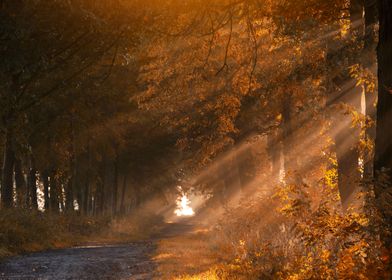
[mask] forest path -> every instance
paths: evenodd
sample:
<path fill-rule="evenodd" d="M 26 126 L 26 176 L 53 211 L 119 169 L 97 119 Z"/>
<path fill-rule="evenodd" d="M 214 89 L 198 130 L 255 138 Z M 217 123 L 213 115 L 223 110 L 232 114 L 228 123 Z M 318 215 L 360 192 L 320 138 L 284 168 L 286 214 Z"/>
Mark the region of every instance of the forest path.
<path fill-rule="evenodd" d="M 185 234 L 194 227 L 192 225 L 181 223 L 173 223 L 165 226 L 161 232 L 148 241 L 143 241 L 125 244 L 85 246 L 34 253 L 10 258 L 0 263 L 0 279 L 71 279 L 125 279 L 129 280 L 144 279 L 153 279 L 155 271 L 156 265 L 152 258 L 155 252 L 157 243 L 164 239 L 173 237 Z"/>

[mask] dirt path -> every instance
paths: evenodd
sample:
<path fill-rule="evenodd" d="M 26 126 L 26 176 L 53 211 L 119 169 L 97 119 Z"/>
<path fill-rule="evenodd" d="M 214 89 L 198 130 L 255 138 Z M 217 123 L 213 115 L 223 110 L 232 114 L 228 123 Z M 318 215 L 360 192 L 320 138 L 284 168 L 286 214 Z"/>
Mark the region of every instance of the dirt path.
<path fill-rule="evenodd" d="M 148 241 L 119 245 L 104 245 L 80 247 L 42 252 L 10 258 L 0 263 L 0 279 L 89 279 L 125 279 L 129 280 L 138 279 L 153 279 L 155 270 L 155 263 L 152 259 L 156 249 L 156 245 L 160 240 L 182 234 L 192 227 L 184 224 L 168 224 L 160 234 Z"/>

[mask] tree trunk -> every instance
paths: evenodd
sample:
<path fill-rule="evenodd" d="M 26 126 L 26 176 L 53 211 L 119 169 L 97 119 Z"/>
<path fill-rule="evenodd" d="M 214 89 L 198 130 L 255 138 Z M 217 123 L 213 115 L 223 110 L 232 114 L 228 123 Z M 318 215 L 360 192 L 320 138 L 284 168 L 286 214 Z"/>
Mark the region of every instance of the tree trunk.
<path fill-rule="evenodd" d="M 84 186 L 83 201 L 81 209 L 83 213 L 83 214 L 87 215 L 88 213 L 89 193 L 90 195 L 89 179 L 87 178 Z"/>
<path fill-rule="evenodd" d="M 267 151 L 269 156 L 271 175 L 273 185 L 274 184 L 278 184 L 280 179 L 280 170 L 281 164 L 280 159 L 282 147 L 281 142 L 279 138 L 279 131 L 278 129 L 274 129 L 268 136 L 268 140 L 267 138 L 268 144 Z"/>
<path fill-rule="evenodd" d="M 11 208 L 13 205 L 13 172 L 15 157 L 13 147 L 13 134 L 10 128 L 6 132 L 5 146 L 4 151 L 4 158 L 2 172 L 2 181 L 1 196 L 2 208 Z"/>
<path fill-rule="evenodd" d="M 84 189 L 85 185 L 82 184 L 80 176 L 77 175 L 76 178 L 73 183 L 73 189 L 76 193 L 76 197 L 78 209 L 77 208 L 79 214 L 80 213 L 83 211 L 83 196 L 85 191 Z M 77 174 L 79 173 L 78 171 Z"/>
<path fill-rule="evenodd" d="M 96 188 L 94 198 L 94 214 L 97 215 L 103 214 L 105 206 L 105 193 L 104 186 L 106 178 L 106 159 L 104 155 L 103 158 L 103 162 L 100 164 L 99 171 L 98 179 L 96 181 Z"/>
<path fill-rule="evenodd" d="M 362 56 L 362 65 L 366 70 L 376 76 L 376 50 L 376 39 L 377 9 L 376 0 L 365 0 L 365 27 L 364 48 Z M 366 87 L 365 90 L 366 115 L 372 120 L 376 120 L 376 104 L 377 96 L 376 92 L 367 92 Z M 364 159 L 364 179 L 368 181 L 373 178 L 373 162 L 374 158 L 373 154 L 374 150 L 370 150 L 365 152 Z M 374 125 L 367 124 L 365 136 L 367 141 L 374 143 L 375 138 L 376 134 L 376 130 Z"/>
<path fill-rule="evenodd" d="M 360 130 L 356 127 L 352 127 L 352 118 L 350 114 L 348 115 L 343 112 L 337 112 L 336 117 L 332 123 L 332 127 L 336 127 L 339 128 L 335 135 L 335 146 L 338 168 L 338 186 L 343 209 L 347 208 L 348 204 L 352 202 L 360 182 L 360 172 L 358 168 L 359 154 L 359 142 Z M 346 92 L 343 102 L 353 107 L 356 111 L 360 111 L 360 96 L 358 87 L 354 87 Z"/>
<path fill-rule="evenodd" d="M 338 186 L 342 207 L 345 210 L 355 197 L 361 178 L 358 164 L 360 155 L 359 151 L 360 129 L 356 127 L 352 127 L 352 116 L 337 107 L 331 119 L 331 134 L 335 142 L 335 149 L 337 160 L 338 170 Z M 348 74 L 343 72 L 348 79 L 341 80 L 337 77 L 331 77 L 329 87 L 333 93 L 328 96 L 330 100 L 327 104 L 337 105 L 340 103 L 350 106 L 350 108 L 361 113 L 361 99 L 362 87 L 354 85 L 357 83 Z M 351 27 L 350 34 L 353 35 L 358 32 L 362 32 L 363 10 L 363 1 L 359 0 L 352 0 L 350 3 L 350 19 Z M 335 92 L 335 88 L 331 85 L 333 81 L 339 90 Z M 359 63 L 355 59 L 352 64 Z M 340 66 L 332 65 L 333 68 Z M 343 68 L 341 71 L 345 71 Z"/>
<path fill-rule="evenodd" d="M 293 160 L 290 155 L 293 148 L 291 144 L 292 132 L 292 125 L 291 121 L 292 117 L 292 97 L 291 93 L 285 93 L 283 97 L 282 106 L 282 124 L 281 128 L 283 148 L 285 171 L 288 172 L 292 172 L 295 167 Z"/>
<path fill-rule="evenodd" d="M 378 61 L 378 91 L 377 118 L 375 149 L 375 160 L 374 167 L 377 178 L 380 178 L 380 172 L 385 172 L 389 177 L 389 181 L 392 177 L 392 101 L 392 48 L 392 2 L 389 0 L 379 0 L 379 19 L 380 23 L 379 28 L 379 41 L 377 53 Z M 377 204 L 386 221 L 390 226 L 392 222 L 392 212 L 390 203 L 392 195 L 392 188 L 390 182 L 385 182 L 382 184 L 377 184 L 375 188 L 375 193 L 378 200 Z M 390 238 L 383 237 L 386 247 L 390 248 L 392 244 L 391 236 Z"/>
<path fill-rule="evenodd" d="M 93 195 L 91 195 L 88 204 L 89 202 L 88 207 L 90 215 L 93 215 L 94 217 L 95 213 L 95 196 Z"/>
<path fill-rule="evenodd" d="M 74 210 L 74 195 L 72 182 L 72 178 L 70 178 L 66 186 L 65 195 L 65 211 L 68 212 L 73 212 Z"/>
<path fill-rule="evenodd" d="M 116 146 L 116 149 L 115 154 L 116 152 L 114 163 L 113 188 L 112 211 L 112 215 L 115 216 L 116 216 L 117 212 L 118 192 L 118 160 L 119 162 L 118 155 L 118 150 Z"/>
<path fill-rule="evenodd" d="M 37 180 L 36 173 L 37 171 L 35 167 L 35 163 L 32 155 L 31 154 L 30 163 L 30 168 L 28 178 L 29 198 L 29 206 L 34 209 L 38 209 L 37 192 L 37 186 L 36 182 Z"/>
<path fill-rule="evenodd" d="M 230 155 L 224 160 L 227 161 L 223 164 L 222 175 L 224 186 L 223 190 L 224 204 L 226 206 L 234 206 L 232 207 L 238 206 L 240 197 L 241 190 L 241 186 L 240 175 L 238 171 L 237 163 L 235 155 Z"/>
<path fill-rule="evenodd" d="M 100 178 L 102 179 L 97 182 L 97 186 L 95 198 L 94 204 L 95 202 L 95 213 L 98 215 L 103 213 L 104 209 L 104 178 Z"/>
<path fill-rule="evenodd" d="M 48 211 L 50 206 L 49 195 L 49 178 L 48 173 L 47 171 L 43 171 L 41 175 L 42 175 L 42 179 L 44 190 L 44 207 L 45 211 Z"/>
<path fill-rule="evenodd" d="M 51 172 L 50 181 L 50 208 L 52 212 L 57 213 L 59 212 L 59 188 L 58 183 L 55 172 Z"/>
<path fill-rule="evenodd" d="M 296 154 L 297 149 L 294 137 L 295 137 L 294 133 L 296 128 L 293 127 L 293 120 L 292 122 L 294 116 L 293 111 L 293 98 L 292 93 L 285 93 L 283 97 L 282 104 L 282 113 L 281 134 L 282 134 L 281 138 L 283 157 L 284 164 L 285 182 L 289 184 L 295 184 L 297 185 L 302 184 L 302 179 L 300 173 L 300 167 L 298 163 L 298 158 Z"/>
<path fill-rule="evenodd" d="M 354 31 L 361 28 L 362 25 L 361 22 L 363 19 L 363 13 L 364 5 L 363 1 L 365 0 L 351 0 L 350 3 L 350 17 L 351 31 Z"/>
<path fill-rule="evenodd" d="M 2 185 L 2 178 L 3 170 L 1 165 L 0 172 L 0 188 Z M 1 187 L 0 189 L 0 194 L 1 192 Z M 1 206 L 1 201 L 0 203 L 0 208 Z"/>
<path fill-rule="evenodd" d="M 18 207 L 24 207 L 25 205 L 25 197 L 27 192 L 26 191 L 26 182 L 22 169 L 22 163 L 20 159 L 16 159 L 14 168 L 15 174 L 16 195 L 17 197 L 16 202 Z"/>
<path fill-rule="evenodd" d="M 378 18 L 377 5 L 376 0 L 365 0 L 365 4 L 364 2 L 365 8 L 365 30 L 364 49 L 373 52 L 375 49 L 377 43 L 376 26 L 377 22 L 378 24 Z M 366 64 L 374 64 L 375 60 L 371 57 Z"/>
<path fill-rule="evenodd" d="M 75 133 L 74 120 L 72 116 L 71 123 L 71 132 L 72 140 L 70 148 L 70 152 L 71 156 L 70 161 L 70 177 L 67 184 L 66 195 L 66 203 L 65 208 L 67 212 L 72 212 L 75 210 L 74 205 L 75 195 L 75 191 L 77 191 L 77 186 L 76 188 L 77 180 L 77 165 L 76 144 L 76 138 Z M 79 190 L 76 194 L 77 198 L 78 200 L 79 198 Z"/>
<path fill-rule="evenodd" d="M 90 186 L 91 180 L 90 176 L 91 170 L 91 154 L 90 139 L 88 140 L 87 153 L 87 168 L 85 181 L 83 199 L 83 205 L 82 209 L 84 214 L 87 215 L 89 214 L 90 209 L 89 205 L 91 200 L 90 197 Z"/>
<path fill-rule="evenodd" d="M 125 213 L 125 202 L 126 188 L 127 180 L 127 176 L 128 175 L 124 174 L 122 188 L 121 196 L 120 209 L 121 214 L 124 215 Z"/>

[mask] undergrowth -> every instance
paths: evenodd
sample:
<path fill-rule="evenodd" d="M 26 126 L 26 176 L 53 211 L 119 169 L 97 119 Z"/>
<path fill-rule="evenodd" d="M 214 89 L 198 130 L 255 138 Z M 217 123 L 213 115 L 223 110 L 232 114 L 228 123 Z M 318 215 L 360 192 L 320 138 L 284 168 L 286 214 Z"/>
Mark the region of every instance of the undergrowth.
<path fill-rule="evenodd" d="M 234 209 L 227 209 L 223 219 L 209 231 L 204 240 L 208 248 L 202 254 L 215 257 L 209 268 L 195 272 L 190 271 L 175 274 L 169 279 L 185 280 L 202 279 L 208 280 L 223 279 L 231 280 L 274 279 L 340 279 L 355 280 L 391 279 L 391 251 L 383 247 L 382 238 L 390 233 L 390 227 L 377 209 L 381 198 L 375 198 L 371 185 L 364 187 L 359 199 L 360 204 L 343 212 L 340 204 L 336 181 L 336 174 L 329 172 L 317 185 L 318 194 L 315 199 L 312 188 L 304 184 L 281 184 L 272 195 L 254 195 L 252 200 L 247 200 Z M 192 253 L 192 259 L 198 259 L 203 256 Z M 175 256 L 176 252 L 168 252 Z"/>
<path fill-rule="evenodd" d="M 378 201 L 374 196 L 370 187 L 363 192 L 360 201 L 367 207 L 353 207 L 343 213 L 339 204 L 336 186 L 331 180 L 323 180 L 319 185 L 321 199 L 315 204 L 306 184 L 296 185 L 285 184 L 278 188 L 275 195 L 269 198 L 261 197 L 232 210 L 227 211 L 225 218 L 213 231 L 210 235 L 209 241 L 216 251 L 220 252 L 221 261 L 207 272 L 210 276 L 206 277 L 199 275 L 201 279 L 349 279 L 391 279 L 390 251 L 383 247 L 380 237 L 388 233 L 390 225 L 386 224 L 377 210 L 376 205 Z"/>
<path fill-rule="evenodd" d="M 107 216 L 97 217 L 91 217 L 74 214 L 55 214 L 23 209 L 0 210 L 0 258 L 8 257 L 13 255 L 56 248 L 61 248 L 90 243 L 122 242 L 126 242 L 148 237 L 155 233 L 163 222 L 162 218 L 152 213 L 140 213 L 136 212 L 129 216 L 113 219 Z"/>

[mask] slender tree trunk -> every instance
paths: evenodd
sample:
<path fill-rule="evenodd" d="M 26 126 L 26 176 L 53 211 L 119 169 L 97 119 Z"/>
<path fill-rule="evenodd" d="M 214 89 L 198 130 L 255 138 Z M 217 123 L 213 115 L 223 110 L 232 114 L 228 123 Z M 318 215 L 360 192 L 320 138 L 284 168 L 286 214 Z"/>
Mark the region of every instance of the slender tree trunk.
<path fill-rule="evenodd" d="M 30 167 L 28 168 L 27 179 L 26 191 L 25 200 L 25 208 L 29 209 L 31 206 L 31 194 L 30 177 Z"/>
<path fill-rule="evenodd" d="M 83 199 L 82 208 L 83 214 L 87 215 L 88 213 L 89 193 L 90 195 L 89 186 L 89 180 L 87 177 L 84 188 Z"/>
<path fill-rule="evenodd" d="M 290 172 L 294 171 L 295 166 L 292 161 L 295 160 L 291 156 L 291 150 L 293 149 L 291 140 L 292 136 L 292 120 L 291 122 L 292 116 L 292 97 L 291 93 L 287 93 L 283 95 L 282 108 L 282 137 L 283 149 L 285 169 L 286 172 Z"/>
<path fill-rule="evenodd" d="M 66 187 L 65 192 L 65 211 L 68 212 L 73 212 L 74 210 L 74 189 L 76 182 L 76 174 L 75 169 L 76 171 L 75 163 L 74 142 L 74 136 L 73 134 L 71 152 L 70 165 L 70 169 L 71 173 L 67 183 L 65 187 Z M 73 128 L 72 126 L 72 130 L 73 132 Z"/>
<path fill-rule="evenodd" d="M 96 213 L 99 214 L 103 214 L 105 205 L 104 204 L 104 178 L 103 178 L 98 182 L 97 183 L 96 199 L 95 203 L 96 209 Z"/>
<path fill-rule="evenodd" d="M 25 200 L 27 184 L 23 173 L 22 167 L 22 163 L 20 159 L 16 159 L 14 168 L 15 174 L 16 195 L 17 197 L 16 201 L 18 207 L 24 207 L 25 205 Z"/>
<path fill-rule="evenodd" d="M 89 214 L 89 205 L 91 200 L 90 197 L 90 186 L 91 180 L 90 176 L 91 168 L 91 153 L 90 140 L 88 141 L 87 154 L 87 167 L 85 184 L 84 188 L 83 201 L 83 213 L 87 215 Z"/>
<path fill-rule="evenodd" d="M 271 173 L 271 177 L 273 181 L 274 184 L 278 184 L 280 179 L 280 166 L 281 168 L 280 159 L 282 147 L 281 142 L 279 138 L 279 131 L 278 129 L 274 129 L 271 134 L 268 135 L 268 146 L 267 150 L 269 157 Z"/>
<path fill-rule="evenodd" d="M 37 179 L 36 175 L 37 171 L 35 167 L 35 163 L 32 155 L 30 155 L 30 168 L 28 178 L 28 184 L 30 199 L 29 197 L 30 207 L 32 207 L 34 209 L 38 209 L 37 192 Z"/>
<path fill-rule="evenodd" d="M 93 195 L 92 194 L 89 200 L 89 213 L 94 216 L 95 216 L 96 212 L 95 214 L 95 207 L 96 197 Z"/>
<path fill-rule="evenodd" d="M 75 191 L 78 191 L 76 194 L 77 195 L 77 199 L 79 199 L 79 192 L 77 189 L 77 164 L 76 143 L 76 138 L 75 133 L 74 120 L 72 116 L 71 123 L 71 134 L 72 140 L 70 148 L 71 157 L 70 160 L 70 167 L 71 175 L 68 181 L 66 192 L 66 211 L 68 212 L 72 212 L 75 210 L 74 205 L 75 196 Z M 77 202 L 80 203 L 80 201 Z"/>
<path fill-rule="evenodd" d="M 375 160 L 374 167 L 377 178 L 380 178 L 380 173 L 383 172 L 389 176 L 389 182 L 385 182 L 376 185 L 375 190 L 376 197 L 378 200 L 378 206 L 385 219 L 387 224 L 391 226 L 392 220 L 392 213 L 390 205 L 390 199 L 392 195 L 392 189 L 390 181 L 392 177 L 392 96 L 391 92 L 392 88 L 392 0 L 378 0 L 379 10 L 379 41 L 377 53 L 378 61 L 378 91 L 377 118 L 375 149 Z M 387 248 L 391 248 L 392 242 L 391 237 L 383 236 L 384 241 Z"/>
<path fill-rule="evenodd" d="M 114 173 L 113 191 L 112 210 L 112 215 L 115 216 L 116 216 L 117 212 L 118 191 L 118 152 L 116 147 L 116 155 L 114 163 Z"/>
<path fill-rule="evenodd" d="M 59 204 L 59 208 L 61 211 L 62 212 L 66 212 L 66 185 L 64 182 L 63 178 L 58 181 L 57 182 L 58 192 Z"/>
<path fill-rule="evenodd" d="M 2 181 L 1 196 L 2 208 L 11 208 L 13 205 L 13 174 L 15 158 L 13 147 L 13 134 L 11 129 L 7 129 L 6 134 L 5 140 L 4 157 L 2 172 Z"/>
<path fill-rule="evenodd" d="M 74 195 L 72 182 L 72 178 L 70 178 L 66 186 L 65 195 L 65 211 L 68 212 L 73 212 L 74 210 Z"/>
<path fill-rule="evenodd" d="M 82 213 L 83 209 L 83 196 L 85 191 L 84 189 L 85 185 L 80 181 L 80 176 L 77 176 L 76 179 L 76 183 L 74 180 L 73 188 L 76 193 L 76 197 L 78 208 L 78 212 L 79 214 Z"/>
<path fill-rule="evenodd" d="M 84 191 L 85 184 L 83 184 L 83 183 L 79 168 L 80 168 L 80 164 L 79 157 L 77 159 L 75 156 L 75 160 L 73 165 L 72 180 L 72 188 L 75 195 L 74 200 L 76 199 L 78 208 L 78 213 L 81 214 L 83 210 L 83 197 L 85 190 Z"/>
<path fill-rule="evenodd" d="M 122 188 L 121 194 L 120 211 L 123 216 L 125 213 L 125 202 L 126 188 L 127 180 L 127 176 L 128 175 L 124 174 Z"/>
<path fill-rule="evenodd" d="M 50 208 L 52 212 L 57 213 L 59 212 L 59 189 L 58 182 L 56 177 L 56 173 L 54 170 L 52 173 L 51 171 L 50 182 Z"/>
<path fill-rule="evenodd" d="M 99 171 L 98 179 L 96 182 L 96 187 L 94 199 L 95 211 L 95 215 L 98 215 L 103 214 L 105 207 L 105 193 L 104 186 L 106 179 L 106 159 L 104 155 L 103 157 L 103 161 L 100 166 Z"/>
<path fill-rule="evenodd" d="M 110 206 L 111 198 L 111 194 L 109 186 L 110 184 L 110 172 L 109 163 L 106 157 L 104 159 L 103 173 L 102 184 L 101 194 L 102 206 L 101 204 L 103 214 L 107 214 L 110 213 L 111 209 L 111 204 Z"/>
<path fill-rule="evenodd" d="M 47 171 L 43 171 L 41 175 L 42 175 L 42 179 L 44 190 L 44 207 L 45 211 L 48 211 L 50 207 L 49 194 L 49 176 Z"/>

